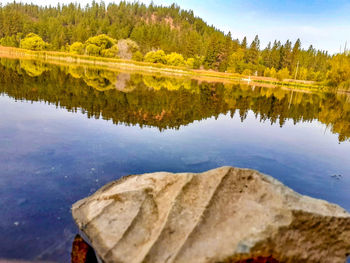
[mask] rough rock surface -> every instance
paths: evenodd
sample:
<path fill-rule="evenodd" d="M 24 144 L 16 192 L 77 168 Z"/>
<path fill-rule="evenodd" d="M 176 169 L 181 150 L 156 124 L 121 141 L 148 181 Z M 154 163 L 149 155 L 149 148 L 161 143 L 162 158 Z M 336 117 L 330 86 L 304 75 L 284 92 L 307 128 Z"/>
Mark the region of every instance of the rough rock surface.
<path fill-rule="evenodd" d="M 73 242 L 72 246 L 71 259 L 71 263 L 97 263 L 97 261 L 93 248 L 88 244 L 78 235 L 76 235 Z"/>
<path fill-rule="evenodd" d="M 271 177 L 253 170 L 223 167 L 198 174 L 188 173 L 175 174 L 162 172 L 124 177 L 103 187 L 91 196 L 79 201 L 73 205 L 72 212 L 76 223 L 89 239 L 97 254 L 103 262 L 125 262 L 129 263 L 146 262 L 154 263 L 175 262 L 252 262 L 247 259 L 260 258 L 270 258 L 278 262 L 345 262 L 350 252 L 350 214 L 340 207 L 327 202 L 298 194 Z"/>

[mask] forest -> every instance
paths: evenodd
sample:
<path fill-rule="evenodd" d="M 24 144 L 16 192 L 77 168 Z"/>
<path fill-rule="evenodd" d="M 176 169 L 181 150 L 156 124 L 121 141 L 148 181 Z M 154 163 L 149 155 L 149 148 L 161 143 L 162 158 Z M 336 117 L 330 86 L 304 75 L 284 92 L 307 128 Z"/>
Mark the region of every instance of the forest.
<path fill-rule="evenodd" d="M 109 4 L 93 2 L 84 6 L 77 4 L 50 6 L 40 6 L 13 2 L 4 6 L 0 5 L 0 45 L 5 46 L 20 47 L 24 49 L 62 51 L 76 54 L 127 59 L 198 69 L 209 69 L 224 72 L 231 72 L 246 75 L 255 75 L 280 79 L 293 79 L 317 81 L 340 87 L 345 90 L 350 88 L 350 54 L 346 51 L 331 55 L 326 51 L 314 49 L 313 45 L 304 50 L 299 39 L 294 42 L 287 40 L 284 44 L 277 40 L 272 41 L 265 47 L 261 47 L 258 35 L 249 44 L 246 37 L 240 40 L 231 35 L 209 25 L 190 10 L 182 10 L 178 5 L 165 6 L 147 5 L 136 2 L 131 3 L 123 1 L 117 4 Z"/>

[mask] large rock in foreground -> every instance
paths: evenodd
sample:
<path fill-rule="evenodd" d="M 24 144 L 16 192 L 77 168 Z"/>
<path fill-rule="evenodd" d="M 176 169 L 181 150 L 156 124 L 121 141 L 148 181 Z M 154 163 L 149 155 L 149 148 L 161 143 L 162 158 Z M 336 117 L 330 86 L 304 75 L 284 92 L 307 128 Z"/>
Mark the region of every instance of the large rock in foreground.
<path fill-rule="evenodd" d="M 175 174 L 162 172 L 124 177 L 103 187 L 91 196 L 74 204 L 72 210 L 74 219 L 91 243 L 102 262 L 117 262 L 134 263 L 141 262 L 160 263 L 181 262 L 185 263 L 200 262 L 247 262 L 243 260 L 254 258 L 270 258 L 272 262 L 345 262 L 350 252 L 350 215 L 339 206 L 298 194 L 271 177 L 252 170 L 223 167 L 199 174 L 187 173 Z"/>

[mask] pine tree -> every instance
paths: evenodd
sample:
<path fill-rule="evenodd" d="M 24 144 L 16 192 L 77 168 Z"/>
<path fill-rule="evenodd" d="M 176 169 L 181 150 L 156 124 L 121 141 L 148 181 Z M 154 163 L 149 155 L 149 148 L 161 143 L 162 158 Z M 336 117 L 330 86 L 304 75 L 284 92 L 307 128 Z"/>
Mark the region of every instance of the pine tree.
<path fill-rule="evenodd" d="M 262 59 L 264 66 L 266 66 L 268 68 L 272 67 L 271 54 L 271 42 L 269 42 L 267 46 L 262 52 L 261 57 L 262 55 Z"/>
<path fill-rule="evenodd" d="M 252 64 L 257 65 L 259 61 L 259 55 L 260 41 L 258 37 L 258 35 L 256 35 L 249 48 L 246 53 L 245 59 L 247 63 L 251 63 Z"/>
<path fill-rule="evenodd" d="M 271 50 L 271 66 L 275 68 L 276 69 L 280 69 L 280 53 L 281 45 L 280 41 L 275 40 L 273 46 Z"/>
<path fill-rule="evenodd" d="M 287 40 L 285 44 L 281 47 L 280 52 L 280 68 L 286 68 L 290 69 L 291 65 L 292 58 L 291 45 L 291 41 L 289 40 Z"/>
<path fill-rule="evenodd" d="M 247 39 L 248 38 L 244 37 L 241 43 L 241 47 L 242 49 L 246 49 L 247 47 Z"/>
<path fill-rule="evenodd" d="M 231 33 L 230 31 L 225 37 L 225 40 L 224 45 L 221 52 L 222 52 L 219 63 L 219 71 L 223 72 L 227 70 L 228 64 L 230 54 L 232 54 L 233 47 L 233 43 Z"/>

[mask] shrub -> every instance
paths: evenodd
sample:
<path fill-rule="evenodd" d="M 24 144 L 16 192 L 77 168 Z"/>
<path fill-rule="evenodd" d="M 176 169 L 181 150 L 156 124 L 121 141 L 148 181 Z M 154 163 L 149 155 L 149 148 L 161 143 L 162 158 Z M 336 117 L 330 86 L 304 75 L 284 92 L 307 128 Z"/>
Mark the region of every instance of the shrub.
<path fill-rule="evenodd" d="M 47 48 L 48 46 L 49 45 L 45 42 L 43 40 L 41 37 L 33 33 L 29 33 L 25 38 L 20 41 L 20 47 L 25 49 L 34 50 L 43 50 Z"/>
<path fill-rule="evenodd" d="M 118 56 L 118 47 L 117 45 L 113 45 L 112 47 L 108 49 L 104 49 L 101 51 L 101 55 L 104 57 L 117 58 Z"/>
<path fill-rule="evenodd" d="M 242 75 L 244 75 L 248 76 L 249 74 L 249 77 L 252 73 L 253 72 L 249 69 L 245 69 L 242 73 Z"/>
<path fill-rule="evenodd" d="M 38 61 L 25 60 L 21 60 L 20 62 L 20 66 L 26 73 L 28 75 L 32 77 L 36 77 L 41 75 L 43 72 L 48 71 L 48 69 L 42 62 Z"/>
<path fill-rule="evenodd" d="M 93 44 L 88 44 L 86 48 L 86 51 L 88 55 L 94 56 L 98 56 L 100 54 L 101 48 Z"/>
<path fill-rule="evenodd" d="M 193 68 L 195 69 L 199 69 L 203 63 L 204 61 L 204 57 L 202 56 L 195 56 L 194 59 L 194 63 Z"/>
<path fill-rule="evenodd" d="M 143 55 L 140 51 L 136 51 L 133 55 L 132 58 L 133 60 L 138 61 L 142 61 L 143 59 Z"/>
<path fill-rule="evenodd" d="M 166 60 L 166 64 L 174 66 L 183 66 L 185 65 L 185 61 L 182 55 L 175 52 L 171 52 L 173 53 L 166 55 L 165 60 Z"/>
<path fill-rule="evenodd" d="M 89 45 L 91 44 L 96 46 L 98 47 L 102 49 L 100 50 L 107 49 L 108 49 L 112 47 L 116 42 L 114 39 L 104 34 L 102 34 L 97 36 L 91 37 L 85 42 L 88 46 Z"/>
<path fill-rule="evenodd" d="M 187 67 L 193 69 L 194 67 L 195 59 L 193 58 L 188 58 L 186 61 L 186 63 Z"/>
<path fill-rule="evenodd" d="M 270 70 L 270 77 L 275 78 L 276 78 L 277 73 L 275 68 L 273 66 Z"/>
<path fill-rule="evenodd" d="M 85 48 L 84 44 L 80 42 L 74 42 L 69 48 L 69 52 L 75 54 L 84 54 Z"/>
<path fill-rule="evenodd" d="M 147 62 L 155 63 L 159 63 L 166 64 L 166 56 L 164 51 L 163 50 L 159 50 L 157 51 L 151 51 L 146 54 L 144 60 Z"/>
<path fill-rule="evenodd" d="M 271 73 L 270 68 L 265 68 L 264 73 L 264 77 L 271 77 Z"/>
<path fill-rule="evenodd" d="M 18 47 L 19 43 L 18 38 L 14 35 L 10 36 L 6 36 L 0 39 L 0 45 L 5 46 L 14 47 Z"/>
<path fill-rule="evenodd" d="M 304 67 L 300 67 L 300 70 L 299 70 L 297 78 L 301 80 L 307 80 L 308 73 L 308 69 Z"/>
<path fill-rule="evenodd" d="M 281 80 L 285 79 L 289 78 L 290 74 L 288 68 L 287 69 L 286 67 L 278 71 L 277 76 L 278 80 L 283 81 Z"/>

